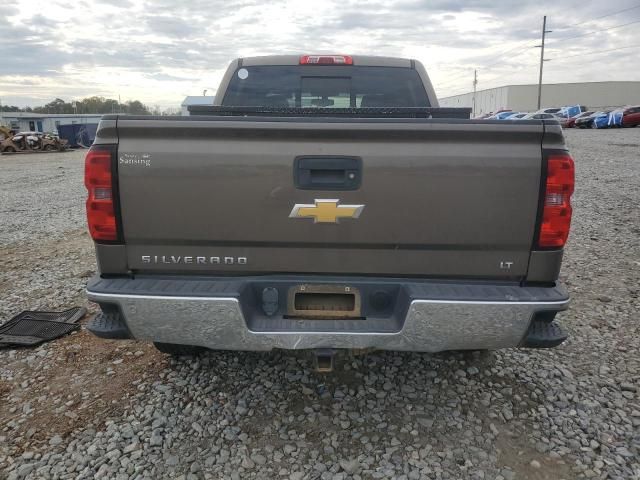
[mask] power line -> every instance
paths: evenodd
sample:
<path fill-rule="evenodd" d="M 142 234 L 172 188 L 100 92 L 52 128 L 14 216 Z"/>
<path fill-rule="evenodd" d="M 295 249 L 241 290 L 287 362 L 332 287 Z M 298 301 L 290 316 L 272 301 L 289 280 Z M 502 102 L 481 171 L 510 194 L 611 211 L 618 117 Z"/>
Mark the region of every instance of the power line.
<path fill-rule="evenodd" d="M 456 75 L 444 78 L 444 82 L 445 84 L 450 83 L 454 80 L 470 75 L 470 73 L 472 69 L 468 68 L 467 70 Z"/>
<path fill-rule="evenodd" d="M 523 48 L 522 43 L 531 43 L 531 40 L 526 40 L 524 41 L 518 42 L 518 45 L 509 49 L 499 53 L 491 58 L 491 60 L 495 60 L 494 62 L 487 65 L 478 64 L 478 68 L 488 68 L 502 62 L 500 61 L 501 58 L 507 54 L 517 50 L 521 50 L 523 51 L 536 46 L 534 45 L 529 45 Z M 473 69 L 469 68 L 468 71 L 462 72 L 458 74 L 451 77 L 445 78 L 445 82 L 449 82 L 456 79 L 470 74 L 469 71 Z"/>
<path fill-rule="evenodd" d="M 484 68 L 488 68 L 498 64 L 502 62 L 500 59 L 499 61 L 497 61 L 488 65 L 484 65 L 483 69 Z M 532 48 L 534 48 L 537 46 L 535 45 L 529 45 L 521 49 L 523 52 Z M 517 49 L 513 49 L 508 52 L 510 52 L 515 50 Z M 506 51 L 505 55 L 507 53 Z M 504 56 L 504 55 L 505 54 L 501 55 Z"/>
<path fill-rule="evenodd" d="M 555 59 L 549 59 L 552 60 L 564 60 L 570 58 L 580 57 L 597 54 L 614 51 L 631 48 L 640 48 L 640 44 L 635 44 L 637 45 L 633 45 L 615 48 L 596 51 L 579 54 L 571 55 L 562 57 L 558 57 Z"/>
<path fill-rule="evenodd" d="M 500 63 L 502 63 L 502 57 L 517 50 L 527 50 L 535 47 L 538 45 L 530 45 L 522 48 L 522 43 L 530 42 L 530 39 L 522 42 L 518 45 L 502 52 L 494 57 L 495 61 L 486 65 L 481 65 L 481 69 L 487 69 Z M 605 14 L 564 27 L 560 27 L 560 30 L 566 30 L 571 28 L 577 26 L 621 13 L 640 8 L 640 4 L 637 5 Z M 599 30 L 596 32 L 590 32 L 573 36 L 556 39 L 557 40 L 562 40 L 576 38 L 594 33 L 623 27 L 640 21 L 640 20 L 621 25 L 615 26 Z M 469 71 L 466 71 L 450 77 L 446 77 L 441 85 L 450 85 L 459 78 L 469 75 Z"/>
<path fill-rule="evenodd" d="M 497 76 L 493 76 L 488 79 L 488 83 L 495 82 L 499 78 L 501 78 L 501 84 L 494 86 L 484 87 L 476 92 L 478 92 L 500 88 L 507 86 L 514 85 L 520 85 L 517 83 L 509 83 L 509 80 L 515 80 L 514 76 L 503 77 Z M 472 94 L 472 90 L 467 90 L 465 91 L 460 91 L 459 93 L 447 94 L 446 97 L 458 96 L 461 95 Z M 528 66 L 534 66 L 533 62 L 525 65 Z M 439 95 L 439 98 L 443 98 L 443 95 Z"/>
<path fill-rule="evenodd" d="M 468 71 L 463 72 L 459 74 L 444 79 L 444 82 L 438 85 L 443 86 L 459 83 L 454 81 L 458 79 L 471 74 L 471 70 L 469 67 Z M 525 47 L 519 46 L 506 51 L 494 58 L 495 59 L 500 58 L 508 53 L 519 49 L 523 52 L 532 48 L 536 47 L 536 45 L 529 45 Z M 502 59 L 494 62 L 487 65 L 479 64 L 478 65 L 477 69 L 481 70 L 485 70 L 489 68 L 498 64 L 502 63 Z M 530 40 L 526 41 L 530 43 Z"/>
<path fill-rule="evenodd" d="M 640 23 L 640 20 L 634 20 L 636 21 L 625 23 L 627 24 L 618 25 L 603 29 L 601 29 L 576 35 L 567 37 L 564 37 L 553 39 L 557 41 L 562 40 L 566 40 L 571 39 L 602 32 L 620 28 L 630 25 L 638 23 Z"/>
<path fill-rule="evenodd" d="M 560 30 L 566 30 L 571 28 L 577 26 L 597 20 L 604 18 L 635 9 L 640 8 L 640 3 L 638 5 L 621 10 L 602 15 L 591 19 L 582 21 L 578 23 L 572 24 L 565 27 L 559 27 Z"/>
<path fill-rule="evenodd" d="M 503 56 L 516 50 L 520 49 L 525 50 L 522 47 L 522 43 L 525 43 L 525 42 L 518 42 L 521 44 L 515 47 L 498 54 L 499 55 L 493 58 L 496 60 L 501 59 Z M 501 63 L 498 61 L 494 63 L 487 66 L 489 66 L 493 65 L 497 63 Z M 532 40 L 526 40 L 526 42 L 527 43 L 528 43 Z M 527 48 L 531 48 L 529 47 L 524 47 Z M 487 67 L 486 65 L 485 68 Z"/>
<path fill-rule="evenodd" d="M 487 69 L 502 62 L 504 56 L 517 50 L 523 51 L 536 47 L 541 47 L 540 74 L 540 78 L 542 75 L 542 67 L 544 60 L 544 41 L 545 27 L 543 24 L 542 45 L 528 45 L 522 49 L 522 42 L 516 46 L 500 53 L 493 59 L 497 60 L 481 67 Z M 597 17 L 570 25 L 566 27 L 561 27 L 562 31 L 577 26 L 621 13 L 640 8 L 640 4 L 631 7 L 601 15 Z M 613 26 L 595 31 L 588 32 L 567 37 L 556 38 L 556 40 L 566 40 L 625 27 L 636 23 L 640 23 L 640 19 L 627 23 Z M 573 55 L 559 58 L 562 59 L 570 58 L 619 50 L 633 47 L 618 47 L 620 48 L 610 49 L 583 54 Z M 440 85 L 449 85 L 460 82 L 454 81 L 469 74 L 466 71 L 459 74 L 446 78 L 444 83 Z M 541 77 L 539 80 L 539 91 L 542 83 Z M 477 84 L 474 80 L 474 86 Z M 540 90 L 538 95 L 540 98 Z"/>

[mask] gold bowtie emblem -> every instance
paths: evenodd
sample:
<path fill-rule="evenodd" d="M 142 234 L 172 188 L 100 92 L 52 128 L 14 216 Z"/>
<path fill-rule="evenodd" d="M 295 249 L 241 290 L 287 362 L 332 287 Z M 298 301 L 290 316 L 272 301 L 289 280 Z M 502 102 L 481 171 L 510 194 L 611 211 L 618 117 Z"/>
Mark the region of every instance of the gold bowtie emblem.
<path fill-rule="evenodd" d="M 315 223 L 338 223 L 340 218 L 358 218 L 364 208 L 364 205 L 340 205 L 338 199 L 315 199 L 314 204 L 295 204 L 289 216 L 291 218 L 313 218 Z"/>

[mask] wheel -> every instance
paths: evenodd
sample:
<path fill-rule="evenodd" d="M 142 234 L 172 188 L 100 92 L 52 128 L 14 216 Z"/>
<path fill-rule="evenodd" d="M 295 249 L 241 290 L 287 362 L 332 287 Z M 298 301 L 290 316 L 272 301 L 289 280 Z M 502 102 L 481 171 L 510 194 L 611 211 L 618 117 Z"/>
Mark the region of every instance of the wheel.
<path fill-rule="evenodd" d="M 163 353 L 172 355 L 173 356 L 196 356 L 201 353 L 205 350 L 205 348 L 197 346 L 174 344 L 167 343 L 153 342 L 156 349 Z"/>
<path fill-rule="evenodd" d="M 4 149 L 4 152 L 13 153 L 17 152 L 16 151 L 15 147 L 9 146 Z"/>
<path fill-rule="evenodd" d="M 595 129 L 597 129 L 598 128 L 595 122 L 593 122 L 590 124 L 590 128 Z"/>
<path fill-rule="evenodd" d="M 54 146 L 50 144 L 48 144 L 44 146 L 44 150 L 46 151 L 50 151 L 54 150 Z"/>

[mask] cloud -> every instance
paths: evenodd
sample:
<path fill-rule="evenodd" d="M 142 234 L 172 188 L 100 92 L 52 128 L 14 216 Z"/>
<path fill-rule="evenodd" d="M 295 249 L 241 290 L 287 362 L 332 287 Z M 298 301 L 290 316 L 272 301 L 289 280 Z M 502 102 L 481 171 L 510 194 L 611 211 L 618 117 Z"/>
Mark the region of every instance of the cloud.
<path fill-rule="evenodd" d="M 604 29 L 640 18 L 640 8 L 598 19 L 602 15 L 635 6 L 632 0 L 622 0 L 611 6 L 579 0 L 522 0 L 517 2 L 490 0 L 329 0 L 313 2 L 313 8 L 304 0 L 275 0 L 269 3 L 257 0 L 193 0 L 187 4 L 173 0 L 81 0 L 76 4 L 65 0 L 49 0 L 45 9 L 34 9 L 30 0 L 17 0 L 0 18 L 1 57 L 0 62 L 0 95 L 5 103 L 39 104 L 43 98 L 62 97 L 66 99 L 92 94 L 123 95 L 123 100 L 137 98 L 150 104 L 178 105 L 184 95 L 215 89 L 229 61 L 237 56 L 312 52 L 329 52 L 407 56 L 423 61 L 440 96 L 469 90 L 474 69 L 478 69 L 481 89 L 509 83 L 532 83 L 536 82 L 542 14 L 547 14 L 550 28 L 547 57 L 554 59 L 545 65 L 545 79 L 550 82 L 583 80 L 640 79 L 640 71 L 627 69 L 634 49 L 611 52 L 605 55 L 574 57 L 599 50 L 640 43 L 640 33 L 636 28 Z M 561 39 L 591 31 L 600 32 L 566 41 Z"/>
<path fill-rule="evenodd" d="M 151 32 L 161 35 L 179 38 L 189 37 L 195 29 L 195 25 L 193 23 L 178 17 L 166 15 L 151 15 L 145 20 Z"/>

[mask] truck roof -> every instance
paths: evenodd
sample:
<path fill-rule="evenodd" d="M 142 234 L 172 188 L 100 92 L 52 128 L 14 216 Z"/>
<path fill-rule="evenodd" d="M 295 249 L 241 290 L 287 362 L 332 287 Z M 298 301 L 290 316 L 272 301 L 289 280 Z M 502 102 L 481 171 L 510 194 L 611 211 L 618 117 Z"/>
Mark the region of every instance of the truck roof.
<path fill-rule="evenodd" d="M 358 55 L 350 55 L 353 60 L 354 65 L 363 66 L 375 66 L 398 67 L 403 67 L 408 68 L 412 67 L 413 60 L 404 58 L 378 56 Z M 271 65 L 298 65 L 300 62 L 300 55 L 291 54 L 293 55 L 274 55 L 237 58 L 237 62 L 241 65 L 246 66 Z"/>

